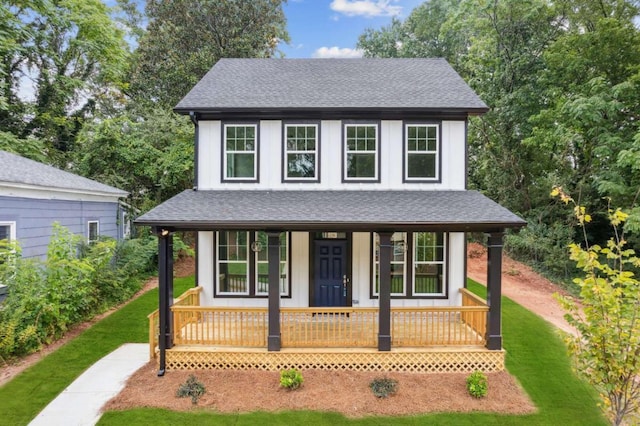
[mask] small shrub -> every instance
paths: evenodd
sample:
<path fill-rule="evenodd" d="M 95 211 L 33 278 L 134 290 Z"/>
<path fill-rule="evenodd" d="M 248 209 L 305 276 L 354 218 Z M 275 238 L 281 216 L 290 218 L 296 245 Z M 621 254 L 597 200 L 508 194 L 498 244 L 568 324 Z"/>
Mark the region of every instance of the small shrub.
<path fill-rule="evenodd" d="M 294 390 L 299 388 L 303 382 L 303 378 L 300 372 L 294 369 L 290 370 L 285 370 L 281 372 L 280 377 L 280 386 L 286 388 L 290 390 Z"/>
<path fill-rule="evenodd" d="M 385 398 L 396 393 L 397 389 L 398 382 L 396 380 L 388 378 L 375 378 L 369 385 L 370 388 L 375 396 L 379 398 Z"/>
<path fill-rule="evenodd" d="M 199 399 L 206 391 L 204 384 L 196 379 L 195 375 L 190 375 L 186 382 L 180 385 L 176 393 L 176 396 L 182 398 L 187 397 L 191 397 L 192 404 L 197 404 Z"/>
<path fill-rule="evenodd" d="M 466 386 L 468 391 L 470 395 L 476 398 L 481 398 L 486 396 L 488 388 L 487 379 L 486 375 L 480 371 L 475 371 L 467 377 L 466 382 Z"/>

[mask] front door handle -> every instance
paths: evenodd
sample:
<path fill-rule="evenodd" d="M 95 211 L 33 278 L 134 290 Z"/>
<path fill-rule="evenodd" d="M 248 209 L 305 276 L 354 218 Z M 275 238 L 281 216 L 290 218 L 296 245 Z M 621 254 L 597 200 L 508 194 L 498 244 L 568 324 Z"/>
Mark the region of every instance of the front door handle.
<path fill-rule="evenodd" d="M 345 297 L 346 299 L 347 293 L 347 287 L 349 280 L 347 277 L 347 275 L 343 275 L 343 297 Z"/>

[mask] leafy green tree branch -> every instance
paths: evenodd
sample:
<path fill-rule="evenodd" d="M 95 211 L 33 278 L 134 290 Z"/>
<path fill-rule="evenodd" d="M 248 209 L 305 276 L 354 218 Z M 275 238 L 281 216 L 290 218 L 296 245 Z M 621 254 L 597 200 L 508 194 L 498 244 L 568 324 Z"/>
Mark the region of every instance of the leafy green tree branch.
<path fill-rule="evenodd" d="M 604 246 L 588 243 L 585 227 L 592 219 L 584 207 L 579 205 L 560 187 L 555 187 L 551 193 L 552 197 L 558 197 L 564 204 L 573 204 L 573 213 L 584 232 L 585 247 L 575 243 L 569 245 L 570 257 L 583 273 L 573 280 L 580 289 L 580 306 L 572 298 L 556 295 L 566 312 L 565 318 L 578 332 L 578 336 L 567 336 L 568 347 L 574 359 L 576 370 L 599 391 L 603 404 L 603 408 L 615 426 L 628 421 L 637 421 L 640 413 L 640 306 L 640 282 L 636 275 L 640 267 L 640 260 L 633 249 L 627 248 L 623 227 L 629 216 L 619 208 L 609 208 L 607 214 L 609 222 L 613 229 L 613 235 Z"/>

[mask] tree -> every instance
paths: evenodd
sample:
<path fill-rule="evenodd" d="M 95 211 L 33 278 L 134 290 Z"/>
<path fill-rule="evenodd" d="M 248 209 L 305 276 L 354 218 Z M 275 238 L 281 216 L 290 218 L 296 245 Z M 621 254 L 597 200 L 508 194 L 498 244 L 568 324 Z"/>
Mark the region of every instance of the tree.
<path fill-rule="evenodd" d="M 220 1 L 210 0 L 177 0 L 173 1 L 149 0 L 146 7 L 148 20 L 147 32 L 140 40 L 131 73 L 129 93 L 136 103 L 158 103 L 164 107 L 172 107 L 189 91 L 221 57 L 271 57 L 276 51 L 277 44 L 282 40 L 289 40 L 285 27 L 286 22 L 282 7 L 283 0 L 255 0 L 251 1 L 231 0 Z"/>
<path fill-rule="evenodd" d="M 420 5 L 414 9 L 404 22 L 394 18 L 390 25 L 379 30 L 368 28 L 360 36 L 358 42 L 358 48 L 363 49 L 365 57 L 443 57 L 455 66 L 460 50 L 464 48 L 463 41 L 452 32 L 445 32 L 443 28 L 460 5 L 461 0 L 431 0 Z"/>
<path fill-rule="evenodd" d="M 19 137 L 36 136 L 45 142 L 50 147 L 63 153 L 71 150 L 77 133 L 86 119 L 90 117 L 102 98 L 121 83 L 127 56 L 127 50 L 122 33 L 110 18 L 107 7 L 99 0 L 71 0 L 49 1 L 1 0 L 0 13 L 3 19 L 0 28 L 4 37 L 0 47 L 3 62 L 2 83 L 3 96 L 8 108 L 0 109 L 0 121 L 5 129 Z M 21 88 L 28 94 L 20 93 Z"/>
<path fill-rule="evenodd" d="M 13 134 L 8 132 L 0 131 L 0 150 L 14 153 L 36 161 L 46 163 L 48 159 L 45 153 L 46 151 L 44 144 L 41 140 L 33 137 L 23 138 L 19 138 Z"/>
<path fill-rule="evenodd" d="M 590 245 L 587 238 L 585 225 L 591 221 L 591 216 L 560 188 L 556 186 L 550 195 L 559 197 L 564 203 L 574 204 L 574 214 L 583 230 L 585 248 L 577 244 L 570 244 L 570 257 L 584 274 L 574 280 L 580 290 L 581 310 L 572 298 L 557 296 L 567 313 L 564 318 L 579 331 L 578 336 L 568 336 L 567 343 L 575 361 L 577 371 L 599 390 L 606 411 L 615 425 L 622 424 L 625 418 L 640 413 L 640 316 L 640 281 L 635 274 L 640 267 L 640 260 L 632 249 L 627 248 L 622 227 L 629 216 L 620 209 L 608 208 L 608 216 L 614 235 L 605 246 Z"/>
<path fill-rule="evenodd" d="M 637 26 L 638 1 L 612 0 L 458 0 L 431 0 L 416 8 L 404 22 L 396 21 L 381 30 L 368 30 L 360 37 L 359 46 L 370 57 L 443 56 L 491 108 L 483 117 L 469 119 L 469 185 L 523 216 L 529 222 L 529 228 L 507 236 L 507 249 L 521 259 L 534 261 L 555 278 L 568 278 L 573 270 L 569 262 L 560 262 L 564 248 L 577 235 L 570 218 L 557 204 L 549 202 L 547 188 L 557 183 L 580 195 L 580 203 L 593 211 L 603 211 L 602 195 L 613 196 L 617 205 L 633 205 L 640 182 L 640 54 L 640 31 Z M 604 215 L 594 215 L 594 222 L 587 225 L 590 241 L 604 243 L 610 236 Z"/>
<path fill-rule="evenodd" d="M 126 111 L 117 116 L 86 124 L 79 135 L 77 148 L 74 156 L 75 172 L 130 192 L 129 201 L 133 206 L 142 210 L 146 210 L 183 190 L 193 186 L 193 127 L 188 118 L 164 109 L 157 108 L 146 112 L 142 116 L 138 112 Z"/>
<path fill-rule="evenodd" d="M 528 212 L 534 205 L 535 200 L 546 198 L 546 191 L 531 192 L 535 188 L 530 183 L 542 163 L 537 152 L 521 143 L 532 131 L 527 119 L 546 105 L 544 81 L 539 78 L 544 68 L 542 54 L 560 30 L 552 24 L 556 18 L 556 11 L 545 0 L 457 0 L 434 0 L 425 3 L 414 10 L 404 23 L 393 22 L 391 26 L 378 31 L 369 30 L 360 37 L 359 44 L 367 56 L 414 56 L 445 57 L 490 107 L 491 111 L 479 119 L 470 121 L 469 135 L 470 153 L 470 185 L 483 190 L 492 198 L 517 212 Z M 506 168 L 495 167 L 499 164 L 510 166 Z"/>

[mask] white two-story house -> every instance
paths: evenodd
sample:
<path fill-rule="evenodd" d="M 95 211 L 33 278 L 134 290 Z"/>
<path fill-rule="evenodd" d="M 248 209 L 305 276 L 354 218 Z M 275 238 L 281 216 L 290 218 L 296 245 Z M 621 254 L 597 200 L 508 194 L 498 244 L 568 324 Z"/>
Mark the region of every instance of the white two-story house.
<path fill-rule="evenodd" d="M 452 360 L 451 366 L 471 359 L 489 359 L 498 370 L 503 364 L 500 309 L 500 264 L 503 232 L 526 224 L 520 218 L 476 191 L 467 190 L 467 124 L 469 116 L 485 113 L 488 108 L 443 59 L 221 59 L 178 104 L 174 111 L 190 116 L 195 126 L 195 186 L 140 217 L 136 223 L 155 227 L 160 239 L 160 306 L 157 325 L 160 369 L 199 366 L 246 365 L 246 353 L 263 355 L 256 364 L 308 366 L 304 353 L 322 356 L 323 363 L 352 364 L 354 347 L 361 351 L 359 361 L 378 366 L 402 352 L 407 365 L 424 364 L 419 371 L 436 368 L 425 359 Z M 197 288 L 173 304 L 172 283 L 171 234 L 183 230 L 197 231 Z M 466 232 L 486 232 L 489 237 L 489 303 L 466 292 Z M 152 343 L 155 354 L 156 332 L 152 330 Z"/>

